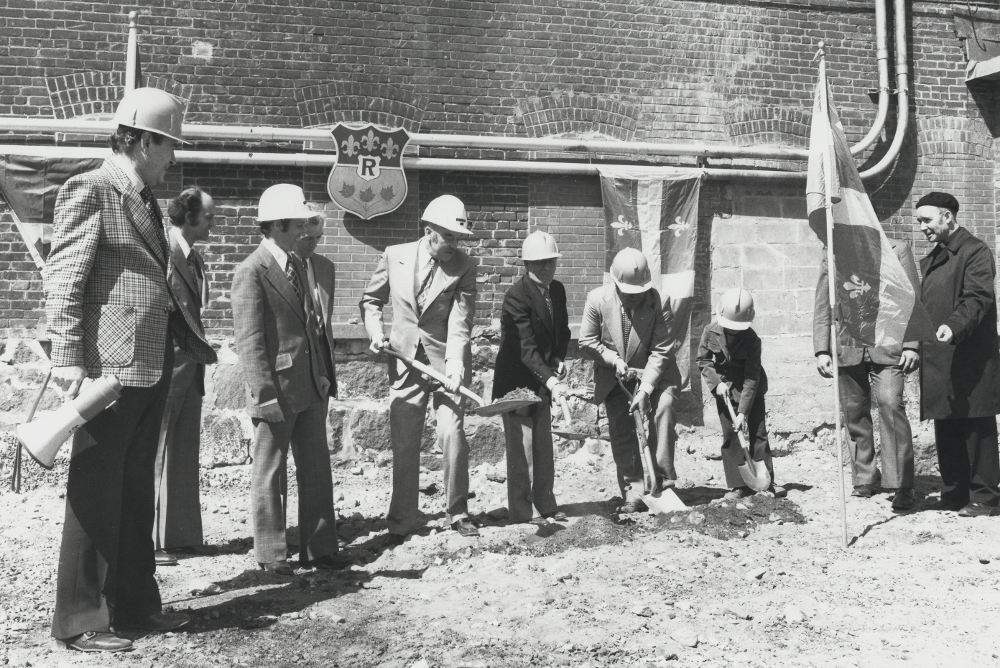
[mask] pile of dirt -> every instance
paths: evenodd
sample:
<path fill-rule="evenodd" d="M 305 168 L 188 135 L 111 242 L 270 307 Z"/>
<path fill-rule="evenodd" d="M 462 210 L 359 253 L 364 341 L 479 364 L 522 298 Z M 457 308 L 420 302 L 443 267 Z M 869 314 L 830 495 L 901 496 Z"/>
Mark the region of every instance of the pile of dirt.
<path fill-rule="evenodd" d="M 658 529 L 668 531 L 691 530 L 723 540 L 746 537 L 761 525 L 775 523 L 803 524 L 806 520 L 796 504 L 785 498 L 779 499 L 763 494 L 758 494 L 735 502 L 719 499 L 707 504 L 696 506 L 690 509 L 657 515 L 655 523 Z"/>

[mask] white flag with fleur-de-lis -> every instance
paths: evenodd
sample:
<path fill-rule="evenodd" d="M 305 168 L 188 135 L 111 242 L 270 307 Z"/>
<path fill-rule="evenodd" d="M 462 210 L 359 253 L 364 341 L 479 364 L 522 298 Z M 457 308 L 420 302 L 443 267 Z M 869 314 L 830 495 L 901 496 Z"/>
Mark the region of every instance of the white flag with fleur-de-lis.
<path fill-rule="evenodd" d="M 666 167 L 600 167 L 601 181 L 606 222 L 606 282 L 610 281 L 608 270 L 615 255 L 623 248 L 630 247 L 641 250 L 648 261 L 654 283 L 662 299 L 665 309 L 669 308 L 672 315 L 671 330 L 672 344 L 682 381 L 681 389 L 689 389 L 691 367 L 690 326 L 695 274 L 694 258 L 698 234 L 698 204 L 704 170 Z"/>

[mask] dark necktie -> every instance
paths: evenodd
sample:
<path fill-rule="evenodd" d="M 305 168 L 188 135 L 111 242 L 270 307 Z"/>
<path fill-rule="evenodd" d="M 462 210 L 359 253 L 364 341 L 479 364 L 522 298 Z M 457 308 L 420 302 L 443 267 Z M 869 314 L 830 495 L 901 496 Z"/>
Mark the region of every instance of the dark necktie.
<path fill-rule="evenodd" d="M 548 288 L 541 288 L 542 294 L 547 308 L 551 319 L 552 319 L 554 323 L 554 309 L 552 300 L 550 292 Z"/>
<path fill-rule="evenodd" d="M 622 323 L 623 339 L 625 350 L 624 352 L 627 353 L 630 334 L 632 327 L 632 310 L 624 307 L 622 309 Z"/>
<path fill-rule="evenodd" d="M 419 311 L 422 313 L 426 305 L 427 296 L 434 277 L 437 264 L 437 259 L 431 258 L 429 263 L 424 268 L 425 273 L 421 279 L 416 298 Z"/>
<path fill-rule="evenodd" d="M 286 263 L 285 274 L 299 301 L 304 304 L 302 297 L 303 293 L 299 277 L 295 267 L 293 258 L 289 255 Z"/>
<path fill-rule="evenodd" d="M 195 282 L 199 299 L 201 299 L 203 291 L 204 278 L 200 269 L 199 263 L 197 261 L 197 257 L 193 248 L 186 258 L 190 273 Z"/>
<path fill-rule="evenodd" d="M 140 196 L 156 223 L 162 226 L 162 214 L 155 197 L 150 187 L 146 185 L 140 192 Z"/>

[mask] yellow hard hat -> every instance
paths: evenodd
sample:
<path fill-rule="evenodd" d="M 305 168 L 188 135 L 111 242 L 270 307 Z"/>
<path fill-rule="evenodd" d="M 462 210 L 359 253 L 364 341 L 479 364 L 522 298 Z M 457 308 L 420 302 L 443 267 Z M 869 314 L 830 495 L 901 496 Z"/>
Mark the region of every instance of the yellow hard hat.
<path fill-rule="evenodd" d="M 302 187 L 290 184 L 277 184 L 266 189 L 260 198 L 257 218 L 258 222 L 262 222 L 286 219 L 306 219 L 319 216 L 319 213 L 310 209 L 306 203 Z"/>
<path fill-rule="evenodd" d="M 546 232 L 538 230 L 528 235 L 522 245 L 521 254 L 522 261 L 530 261 L 543 260 L 561 257 L 557 245 L 553 236 Z"/>
<path fill-rule="evenodd" d="M 127 91 L 119 103 L 113 121 L 119 125 L 159 134 L 184 144 L 190 143 L 182 139 L 182 128 L 185 105 L 184 100 L 163 90 L 147 87 Z"/>
<path fill-rule="evenodd" d="M 611 277 L 621 292 L 629 294 L 636 294 L 644 292 L 653 287 L 651 273 L 646 259 L 642 252 L 634 248 L 624 248 L 615 256 L 610 269 Z"/>
<path fill-rule="evenodd" d="M 454 195 L 442 195 L 431 201 L 427 206 L 421 218 L 422 221 L 431 223 L 451 232 L 462 235 L 469 235 L 473 233 L 469 230 L 467 215 L 464 203 Z"/>
<path fill-rule="evenodd" d="M 725 329 L 741 331 L 749 328 L 755 316 L 755 311 L 753 297 L 748 291 L 739 288 L 735 288 L 724 293 L 718 305 L 717 313 L 718 321 Z"/>

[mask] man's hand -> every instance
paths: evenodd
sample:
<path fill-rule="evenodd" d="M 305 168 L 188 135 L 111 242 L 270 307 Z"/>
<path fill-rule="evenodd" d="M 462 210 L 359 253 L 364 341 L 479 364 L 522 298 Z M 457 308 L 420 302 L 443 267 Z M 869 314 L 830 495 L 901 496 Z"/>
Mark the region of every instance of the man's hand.
<path fill-rule="evenodd" d="M 623 359 L 619 358 L 615 361 L 614 367 L 616 376 L 623 381 L 627 379 L 629 368 L 626 362 Z"/>
<path fill-rule="evenodd" d="M 560 380 L 564 380 L 567 374 L 567 369 L 565 364 L 563 360 L 556 359 L 557 364 L 555 370 L 555 376 Z"/>
<path fill-rule="evenodd" d="M 569 397 L 569 388 L 565 383 L 557 382 L 550 388 L 551 397 L 553 402 L 558 402 L 560 399 Z"/>
<path fill-rule="evenodd" d="M 950 327 L 946 325 L 941 325 L 938 329 L 936 333 L 936 337 L 938 341 L 943 343 L 950 344 L 954 340 L 954 335 Z"/>
<path fill-rule="evenodd" d="M 910 373 L 918 368 L 920 363 L 920 356 L 918 352 L 913 350 L 904 350 L 902 354 L 900 367 L 904 373 Z"/>
<path fill-rule="evenodd" d="M 59 387 L 65 391 L 70 399 L 75 398 L 78 394 L 81 388 L 83 381 L 89 376 L 86 367 L 82 366 L 62 366 L 62 367 L 52 367 L 52 381 Z"/>
<path fill-rule="evenodd" d="M 734 422 L 733 426 L 736 431 L 740 431 L 746 434 L 748 426 L 746 419 L 746 416 L 742 413 L 738 413 Z"/>
<path fill-rule="evenodd" d="M 441 384 L 447 392 L 454 394 L 458 394 L 462 384 L 462 377 L 457 375 L 447 376 L 445 381 Z"/>
<path fill-rule="evenodd" d="M 816 368 L 820 375 L 825 378 L 833 378 L 832 358 L 829 354 L 821 353 L 816 356 Z"/>
<path fill-rule="evenodd" d="M 638 390 L 634 396 L 629 408 L 629 412 L 633 413 L 638 410 L 641 415 L 648 415 L 651 409 L 650 404 L 649 397 L 644 390 Z"/>
<path fill-rule="evenodd" d="M 390 345 L 384 335 L 380 335 L 376 338 L 372 338 L 369 348 L 369 354 L 377 354 Z"/>
<path fill-rule="evenodd" d="M 262 414 L 262 418 L 269 423 L 275 423 L 284 421 L 284 417 L 279 404 L 276 402 L 261 407 Z"/>
<path fill-rule="evenodd" d="M 715 393 L 718 397 L 727 398 L 729 388 L 729 384 L 725 382 L 720 381 L 715 389 Z"/>

